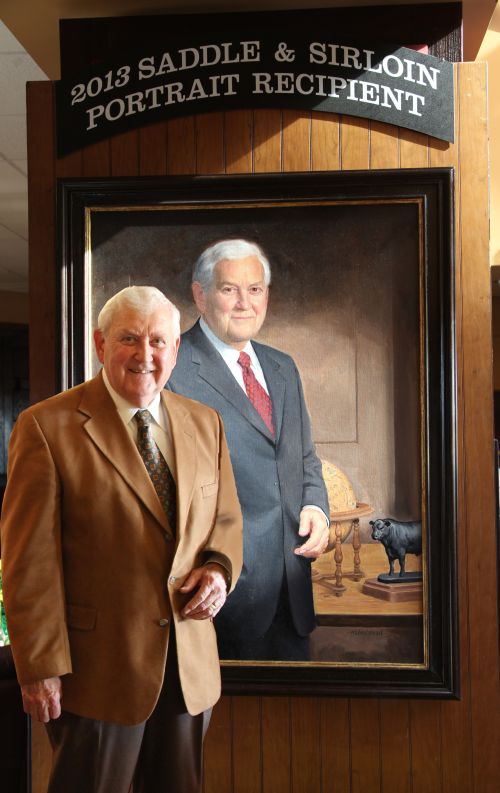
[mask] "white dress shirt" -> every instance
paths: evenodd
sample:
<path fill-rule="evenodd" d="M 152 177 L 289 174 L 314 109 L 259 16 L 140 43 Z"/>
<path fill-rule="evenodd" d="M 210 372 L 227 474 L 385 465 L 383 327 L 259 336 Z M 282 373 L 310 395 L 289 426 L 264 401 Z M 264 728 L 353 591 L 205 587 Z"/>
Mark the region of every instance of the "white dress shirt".
<path fill-rule="evenodd" d="M 152 436 L 167 464 L 175 481 L 176 475 L 172 436 L 167 414 L 161 400 L 161 395 L 157 394 L 147 408 L 153 419 L 151 426 Z M 113 389 L 103 368 L 102 372 L 104 383 L 116 407 L 118 413 L 133 441 L 137 445 L 138 426 L 134 418 L 137 411 L 143 409 L 129 403 Z"/>
<path fill-rule="evenodd" d="M 269 391 L 261 365 L 250 341 L 246 343 L 245 347 L 240 351 L 220 340 L 213 332 L 201 316 L 200 319 L 200 328 L 223 358 L 235 379 L 246 395 L 246 390 L 243 377 L 243 371 L 238 361 L 240 353 L 242 351 L 248 354 L 251 360 L 252 370 L 257 380 L 269 396 Z"/>

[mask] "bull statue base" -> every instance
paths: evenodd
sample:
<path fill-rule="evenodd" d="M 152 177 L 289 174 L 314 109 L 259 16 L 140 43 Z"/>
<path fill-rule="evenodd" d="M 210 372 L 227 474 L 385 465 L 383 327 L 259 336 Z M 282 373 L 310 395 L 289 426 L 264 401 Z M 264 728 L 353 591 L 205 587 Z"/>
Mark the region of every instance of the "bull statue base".
<path fill-rule="evenodd" d="M 380 574 L 377 578 L 378 581 L 387 584 L 405 584 L 418 582 L 422 582 L 422 573 L 417 571 L 413 572 L 407 572 L 405 571 L 403 575 L 395 573 L 392 574 L 388 573 Z"/>

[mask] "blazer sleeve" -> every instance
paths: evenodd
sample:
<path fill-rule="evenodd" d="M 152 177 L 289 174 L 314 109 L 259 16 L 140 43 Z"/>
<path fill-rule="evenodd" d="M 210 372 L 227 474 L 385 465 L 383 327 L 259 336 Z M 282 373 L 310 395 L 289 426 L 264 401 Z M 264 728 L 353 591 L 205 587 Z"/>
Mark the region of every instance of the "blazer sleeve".
<path fill-rule="evenodd" d="M 241 571 L 243 554 L 243 521 L 233 472 L 223 424 L 220 416 L 216 413 L 218 424 L 218 484 L 216 514 L 212 530 L 204 549 L 206 558 L 220 563 L 228 571 L 230 578 L 230 591 L 233 590 Z"/>
<path fill-rule="evenodd" d="M 322 464 L 316 452 L 312 437 L 311 423 L 304 396 L 303 389 L 299 373 L 295 367 L 300 401 L 302 442 L 303 454 L 303 488 L 301 506 L 314 505 L 321 508 L 329 520 L 329 508 L 327 492 L 322 473 Z"/>
<path fill-rule="evenodd" d="M 10 440 L 7 485 L 2 509 L 1 538 L 4 599 L 10 639 L 19 683 L 24 684 L 72 672 L 65 616 L 65 603 L 61 551 L 61 483 L 46 439 L 34 415 L 26 410 L 18 418 Z"/>

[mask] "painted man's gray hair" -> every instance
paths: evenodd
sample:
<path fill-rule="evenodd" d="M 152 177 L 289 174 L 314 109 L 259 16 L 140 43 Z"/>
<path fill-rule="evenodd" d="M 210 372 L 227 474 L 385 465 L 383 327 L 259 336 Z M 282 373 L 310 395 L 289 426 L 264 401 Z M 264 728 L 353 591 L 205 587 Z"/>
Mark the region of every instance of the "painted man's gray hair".
<path fill-rule="evenodd" d="M 176 306 L 156 287 L 148 286 L 130 286 L 123 289 L 111 297 L 102 308 L 98 316 L 98 328 L 106 335 L 112 323 L 116 312 L 124 308 L 132 308 L 142 315 L 150 314 L 158 309 L 165 308 L 169 310 L 172 318 L 172 329 L 176 340 L 180 335 L 180 315 Z"/>
<path fill-rule="evenodd" d="M 241 259 L 254 256 L 258 258 L 263 268 L 265 285 L 268 286 L 271 280 L 271 268 L 268 260 L 261 248 L 256 244 L 243 239 L 226 239 L 213 244 L 204 250 L 196 262 L 193 271 L 192 282 L 199 282 L 205 292 L 212 286 L 215 266 L 222 260 L 232 260 Z"/>

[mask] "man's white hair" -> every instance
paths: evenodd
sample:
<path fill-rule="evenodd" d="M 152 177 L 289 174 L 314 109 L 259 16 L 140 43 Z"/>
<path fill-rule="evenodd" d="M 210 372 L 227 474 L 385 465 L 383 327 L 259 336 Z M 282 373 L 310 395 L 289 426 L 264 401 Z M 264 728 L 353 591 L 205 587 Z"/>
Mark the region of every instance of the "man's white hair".
<path fill-rule="evenodd" d="M 265 285 L 268 286 L 271 280 L 271 270 L 269 262 L 261 248 L 256 244 L 243 239 L 227 239 L 215 243 L 206 248 L 199 257 L 196 262 L 193 271 L 192 282 L 199 282 L 205 292 L 212 286 L 214 270 L 217 264 L 223 260 L 236 260 L 254 256 L 258 258 L 263 268 Z"/>
<path fill-rule="evenodd" d="M 164 308 L 170 311 L 172 322 L 172 329 L 176 340 L 180 335 L 180 314 L 176 306 L 156 287 L 148 286 L 130 286 L 123 289 L 111 297 L 103 306 L 98 316 L 98 328 L 106 335 L 117 312 L 126 307 L 134 309 L 141 315 L 149 314 L 160 308 Z"/>

